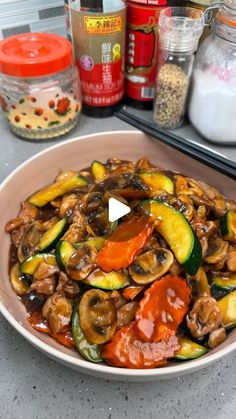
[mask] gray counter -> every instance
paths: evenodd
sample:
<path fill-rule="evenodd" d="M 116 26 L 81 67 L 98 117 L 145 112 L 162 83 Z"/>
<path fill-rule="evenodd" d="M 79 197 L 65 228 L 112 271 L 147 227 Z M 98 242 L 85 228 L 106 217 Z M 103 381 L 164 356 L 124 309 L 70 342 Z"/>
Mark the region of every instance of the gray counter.
<path fill-rule="evenodd" d="M 121 419 L 125 418 L 134 419 L 144 418 L 167 419 L 187 418 L 196 419 L 235 419 L 236 405 L 236 353 L 208 368 L 192 374 L 167 381 L 140 384 L 116 382 L 89 377 L 70 370 L 50 360 L 27 343 L 0 315 L 0 419 L 62 419 L 66 418 L 75 419 L 94 419 L 98 418 L 111 419 Z M 34 154 L 56 142 L 40 143 L 32 143 L 18 139 L 9 132 L 4 121 L 0 118 L 0 182 L 18 165 Z M 128 125 L 114 118 L 102 120 L 89 119 L 82 116 L 80 124 L 72 134 L 64 138 L 96 132 L 123 129 L 131 129 Z M 216 150 L 236 160 L 236 148 L 229 148 L 217 147 Z"/>

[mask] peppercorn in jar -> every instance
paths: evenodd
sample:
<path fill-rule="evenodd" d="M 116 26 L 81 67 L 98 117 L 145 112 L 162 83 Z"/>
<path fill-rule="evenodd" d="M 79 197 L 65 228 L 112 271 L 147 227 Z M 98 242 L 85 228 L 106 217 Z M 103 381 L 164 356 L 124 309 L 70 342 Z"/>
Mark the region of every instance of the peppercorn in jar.
<path fill-rule="evenodd" d="M 185 112 L 188 90 L 191 76 L 194 57 L 194 53 L 197 48 L 199 39 L 203 30 L 204 22 L 204 14 L 199 10 L 183 7 L 175 7 L 173 8 L 167 8 L 161 11 L 159 21 L 160 48 L 159 59 L 159 67 L 157 76 L 156 93 L 154 101 L 154 113 L 153 118 L 156 125 L 162 128 L 176 128 L 182 123 Z"/>

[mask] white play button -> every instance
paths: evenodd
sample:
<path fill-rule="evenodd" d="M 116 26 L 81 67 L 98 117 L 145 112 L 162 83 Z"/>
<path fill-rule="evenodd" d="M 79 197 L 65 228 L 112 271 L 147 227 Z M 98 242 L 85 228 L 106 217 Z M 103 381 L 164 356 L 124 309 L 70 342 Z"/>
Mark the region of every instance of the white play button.
<path fill-rule="evenodd" d="M 112 222 L 113 222 L 126 215 L 131 211 L 130 207 L 122 203 L 118 200 L 114 198 L 110 198 L 108 204 L 108 211 L 109 221 Z"/>

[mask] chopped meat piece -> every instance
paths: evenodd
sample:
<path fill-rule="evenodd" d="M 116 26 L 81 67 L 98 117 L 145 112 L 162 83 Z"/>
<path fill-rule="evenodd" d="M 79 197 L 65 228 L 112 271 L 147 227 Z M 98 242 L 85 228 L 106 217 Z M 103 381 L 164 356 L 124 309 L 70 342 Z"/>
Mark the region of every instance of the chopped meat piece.
<path fill-rule="evenodd" d="M 209 336 L 208 343 L 208 344 L 210 348 L 214 348 L 221 344 L 226 338 L 226 332 L 224 328 L 225 327 L 219 327 L 219 328 L 211 332 Z"/>
<path fill-rule="evenodd" d="M 56 286 L 56 281 L 55 276 L 50 276 L 52 277 L 44 278 L 39 280 L 33 279 L 33 281 L 30 288 L 31 291 L 34 290 L 38 293 L 46 295 L 51 295 L 54 293 Z"/>
<path fill-rule="evenodd" d="M 72 297 L 77 297 L 80 291 L 80 289 L 77 283 L 69 278 L 64 272 L 60 272 L 58 284 L 56 290 L 56 291 L 60 292 L 64 292 L 69 297 L 74 298 Z"/>
<path fill-rule="evenodd" d="M 53 276 L 54 274 L 59 272 L 59 270 L 57 266 L 53 265 L 51 265 L 45 262 L 41 262 L 34 273 L 34 279 L 38 280 Z"/>
<path fill-rule="evenodd" d="M 64 327 L 69 325 L 71 319 L 72 311 L 72 305 L 68 299 L 57 292 L 56 292 L 47 299 L 42 309 L 43 317 L 47 319 L 50 328 L 53 333 L 58 333 L 63 330 Z"/>
<path fill-rule="evenodd" d="M 73 210 L 78 201 L 78 198 L 76 194 L 72 194 L 70 195 L 64 196 L 61 203 L 60 210 L 59 214 L 61 218 L 65 217 L 69 212 Z"/>
<path fill-rule="evenodd" d="M 222 314 L 216 300 L 213 298 L 208 296 L 204 296 L 197 299 L 191 311 L 187 317 L 187 325 L 191 333 L 195 338 L 199 338 L 211 332 L 219 327 L 223 320 Z"/>

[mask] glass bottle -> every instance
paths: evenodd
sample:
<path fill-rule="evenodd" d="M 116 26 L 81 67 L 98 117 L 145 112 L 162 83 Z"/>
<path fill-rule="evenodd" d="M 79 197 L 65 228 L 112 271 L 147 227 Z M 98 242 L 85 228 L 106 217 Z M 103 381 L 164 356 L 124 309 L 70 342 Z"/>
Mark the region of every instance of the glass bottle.
<path fill-rule="evenodd" d="M 176 7 L 164 9 L 160 14 L 159 25 L 160 47 L 159 62 L 156 89 L 156 96 L 154 100 L 154 112 L 153 117 L 155 124 L 161 128 L 176 128 L 182 123 L 186 108 L 186 103 L 195 52 L 197 48 L 199 39 L 202 33 L 204 25 L 204 14 L 199 10 L 189 8 Z"/>
<path fill-rule="evenodd" d="M 131 0 L 127 2 L 127 16 L 126 39 L 125 75 L 125 100 L 127 104 L 140 109 L 152 109 L 155 92 L 155 82 L 157 69 L 158 55 L 158 23 L 160 12 L 163 8 L 167 6 L 167 0 Z"/>
<path fill-rule="evenodd" d="M 190 120 L 193 125 L 201 135 L 211 142 L 227 144 L 236 144 L 236 120 L 235 116 L 236 102 L 236 0 L 225 0 L 223 7 L 220 8 L 211 26 L 212 33 L 201 45 L 197 54 L 193 74 L 193 79 L 188 112 Z"/>
<path fill-rule="evenodd" d="M 95 117 L 106 117 L 111 115 L 120 107 L 124 94 L 124 60 L 125 38 L 126 6 L 123 0 L 82 0 L 80 1 L 72 1 L 71 5 L 72 29 L 75 60 L 80 73 L 83 103 L 83 113 Z"/>

